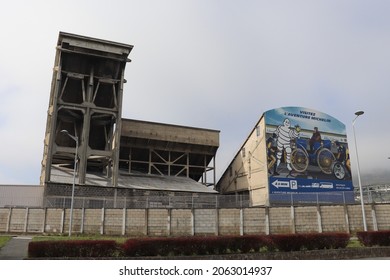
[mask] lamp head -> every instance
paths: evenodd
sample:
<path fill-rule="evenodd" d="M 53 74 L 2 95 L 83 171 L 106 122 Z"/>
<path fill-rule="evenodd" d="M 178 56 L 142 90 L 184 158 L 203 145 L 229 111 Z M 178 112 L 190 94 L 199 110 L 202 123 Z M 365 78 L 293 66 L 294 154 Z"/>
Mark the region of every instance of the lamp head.
<path fill-rule="evenodd" d="M 364 111 L 358 111 L 354 113 L 356 114 L 354 115 L 359 116 L 364 114 Z"/>
<path fill-rule="evenodd" d="M 67 130 L 62 130 L 59 132 L 66 134 L 67 135 L 75 141 L 76 141 L 77 144 L 78 141 L 78 137 L 76 136 L 71 135 Z"/>

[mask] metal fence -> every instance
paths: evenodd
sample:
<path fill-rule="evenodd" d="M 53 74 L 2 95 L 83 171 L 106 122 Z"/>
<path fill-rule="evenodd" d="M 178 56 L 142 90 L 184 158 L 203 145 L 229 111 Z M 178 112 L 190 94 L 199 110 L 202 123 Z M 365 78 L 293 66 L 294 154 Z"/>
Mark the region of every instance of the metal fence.
<path fill-rule="evenodd" d="M 344 204 L 355 204 L 355 196 L 354 192 L 319 192 L 317 193 L 302 193 L 280 194 L 270 194 L 269 197 L 271 204 L 284 205 L 309 205 L 307 204 L 315 205 L 330 204 L 328 205 L 337 204 L 337 205 Z"/>
<path fill-rule="evenodd" d="M 179 209 L 198 208 L 243 208 L 252 206 L 248 195 L 239 194 L 241 195 L 217 195 L 181 196 L 155 196 L 151 195 L 147 196 L 115 197 L 74 197 L 74 208 L 136 208 L 140 209 L 151 208 L 174 208 Z M 330 193 L 285 194 L 271 194 L 269 198 L 272 206 L 311 205 L 335 205 L 356 204 L 353 192 Z M 71 208 L 71 197 L 67 196 L 52 196 L 44 198 L 45 207 L 54 208 Z"/>
<path fill-rule="evenodd" d="M 148 208 L 175 208 L 179 209 L 194 208 L 237 208 L 248 207 L 250 206 L 249 197 L 248 195 L 203 195 L 199 196 L 143 196 L 121 197 L 116 198 L 114 197 L 97 197 L 93 198 L 89 197 L 78 197 L 74 198 L 74 208 L 137 208 L 141 209 Z M 52 197 L 54 196 L 44 198 L 45 207 L 58 208 L 71 208 L 71 197 Z"/>
<path fill-rule="evenodd" d="M 364 194 L 363 193 L 365 202 L 372 203 L 390 203 L 390 185 L 388 184 L 379 184 L 377 185 L 373 185 L 365 186 L 363 190 Z M 359 197 L 359 194 L 356 195 Z"/>
<path fill-rule="evenodd" d="M 142 208 L 184 208 L 243 208 L 252 206 L 249 195 L 247 194 L 228 195 L 210 194 L 189 194 L 179 193 L 171 195 L 154 192 L 149 194 L 134 194 L 122 191 L 114 192 L 112 188 L 105 189 L 101 188 L 83 188 L 82 191 L 78 190 L 75 195 L 74 202 L 74 208 Z M 53 192 L 44 194 L 42 187 L 25 186 L 21 187 L 15 186 L 16 187 L 0 188 L 0 207 L 36 207 L 59 208 L 71 208 L 71 202 L 70 189 L 58 195 L 56 194 L 57 190 L 64 190 L 64 187 L 60 187 Z M 325 192 L 320 193 L 278 194 L 269 194 L 270 206 L 313 205 L 340 205 L 360 203 L 360 197 L 359 192 Z M 390 203 L 390 188 L 388 184 L 383 187 L 375 187 L 365 188 L 364 197 L 364 203 L 375 204 L 386 203 Z"/>

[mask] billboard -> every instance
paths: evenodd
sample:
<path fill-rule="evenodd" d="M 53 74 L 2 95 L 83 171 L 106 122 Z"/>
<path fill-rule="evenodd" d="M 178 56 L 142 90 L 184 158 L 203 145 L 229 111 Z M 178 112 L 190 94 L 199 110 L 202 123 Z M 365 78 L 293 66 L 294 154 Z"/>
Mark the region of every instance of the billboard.
<path fill-rule="evenodd" d="M 266 133 L 267 160 L 270 201 L 279 194 L 297 194 L 343 192 L 353 192 L 353 188 L 346 131 L 345 125 L 335 118 L 327 114 L 310 109 L 299 107 L 284 107 L 271 110 L 264 113 Z"/>

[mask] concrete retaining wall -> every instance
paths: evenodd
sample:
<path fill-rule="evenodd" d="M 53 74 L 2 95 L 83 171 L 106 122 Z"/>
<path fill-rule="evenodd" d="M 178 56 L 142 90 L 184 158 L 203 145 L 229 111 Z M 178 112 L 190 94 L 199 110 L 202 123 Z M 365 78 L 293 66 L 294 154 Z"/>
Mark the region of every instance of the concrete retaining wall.
<path fill-rule="evenodd" d="M 238 208 L 220 209 L 85 209 L 73 209 L 72 233 L 136 236 L 180 236 L 203 235 L 238 235 L 319 232 L 344 232 L 353 233 L 364 230 L 360 205 L 340 206 L 309 206 Z M 53 208 L 0 208 L 0 233 L 44 233 L 65 234 L 69 232 L 70 209 Z M 390 204 L 379 204 L 377 205 L 366 205 L 365 208 L 368 230 L 390 230 Z"/>

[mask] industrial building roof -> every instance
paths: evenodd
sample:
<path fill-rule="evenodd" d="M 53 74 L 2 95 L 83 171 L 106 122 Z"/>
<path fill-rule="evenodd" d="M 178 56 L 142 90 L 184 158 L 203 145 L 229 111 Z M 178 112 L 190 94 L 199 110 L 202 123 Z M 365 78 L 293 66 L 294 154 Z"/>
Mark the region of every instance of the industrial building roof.
<path fill-rule="evenodd" d="M 210 153 L 214 154 L 219 146 L 219 130 L 213 130 L 209 129 L 185 126 L 145 121 L 130 119 L 122 119 L 122 126 L 121 137 L 137 139 L 146 139 L 149 141 L 156 141 L 172 143 L 179 143 L 187 146 L 187 147 L 209 147 Z"/>
<path fill-rule="evenodd" d="M 126 188 L 142 190 L 168 191 L 183 192 L 213 193 L 217 193 L 215 190 L 189 178 L 176 176 L 163 176 L 159 175 L 137 174 L 120 173 L 118 180 L 118 188 Z M 67 168 L 63 168 L 56 166 L 52 166 L 52 181 L 58 183 L 73 184 L 73 171 Z M 101 186 L 105 187 L 108 186 L 112 186 L 110 179 L 100 174 L 94 174 L 88 173 L 86 177 L 85 185 Z M 76 177 L 76 185 L 77 183 L 77 175 Z"/>

